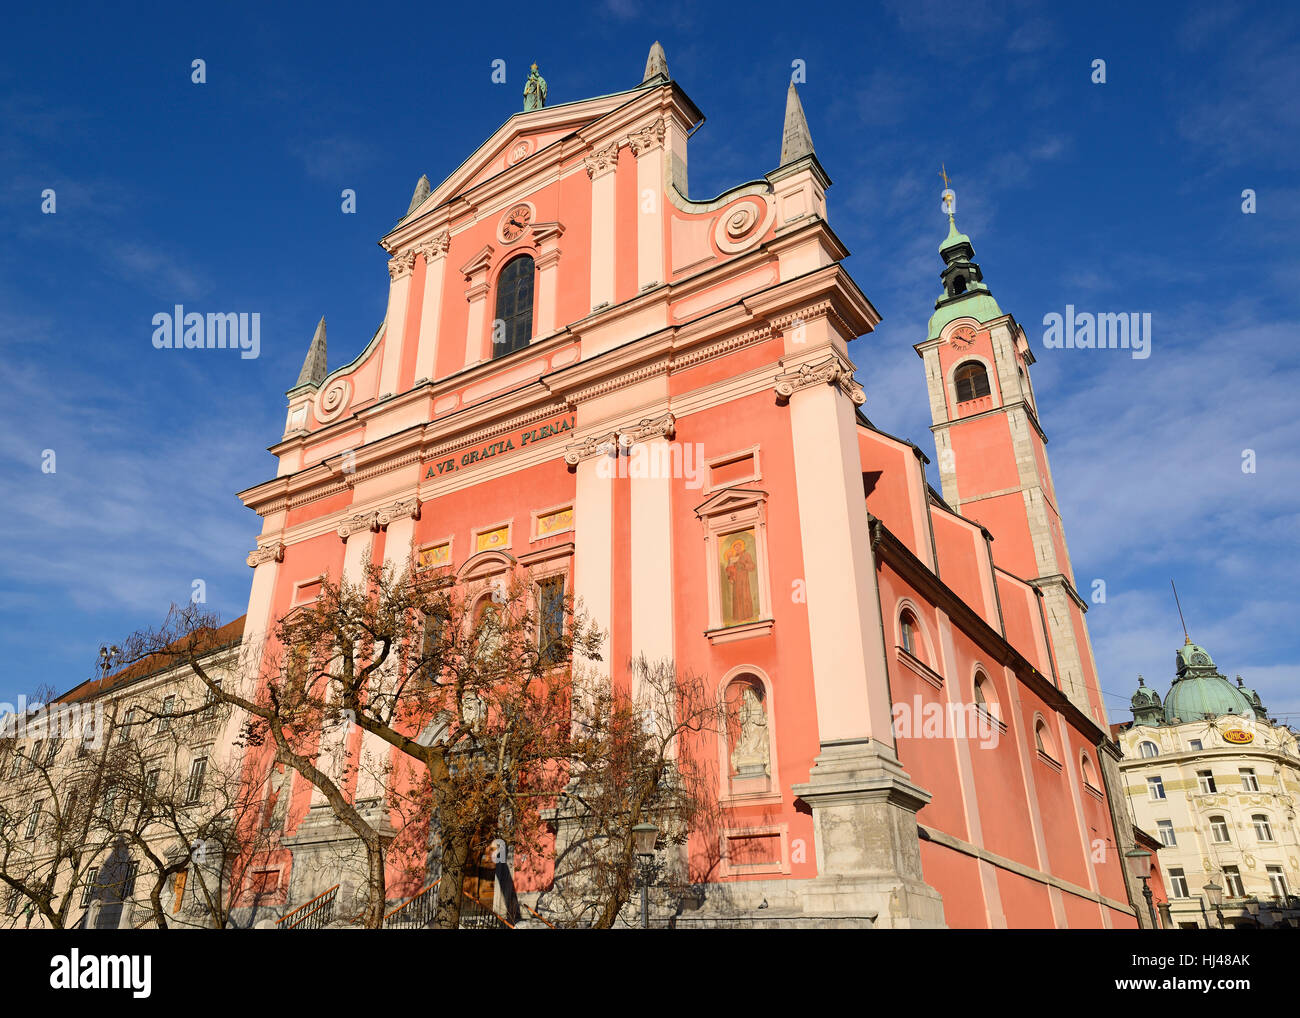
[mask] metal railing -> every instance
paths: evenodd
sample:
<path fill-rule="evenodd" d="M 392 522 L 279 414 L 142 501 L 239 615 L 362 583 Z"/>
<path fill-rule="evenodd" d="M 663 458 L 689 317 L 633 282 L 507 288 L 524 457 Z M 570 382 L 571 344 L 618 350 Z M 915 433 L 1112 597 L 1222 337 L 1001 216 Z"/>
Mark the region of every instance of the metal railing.
<path fill-rule="evenodd" d="M 301 906 L 286 914 L 276 921 L 277 928 L 284 929 L 304 928 L 309 929 L 320 929 L 332 920 L 334 904 L 340 885 L 336 884 Z"/>
<path fill-rule="evenodd" d="M 397 929 L 428 928 L 436 914 L 438 880 L 427 885 L 409 899 L 387 913 L 384 917 L 382 928 Z M 514 925 L 464 890 L 460 914 L 460 929 L 515 929 Z"/>
<path fill-rule="evenodd" d="M 437 899 L 436 890 L 440 881 L 434 881 L 423 888 L 412 897 L 386 914 L 382 925 L 384 929 L 405 928 L 426 928 L 435 913 Z"/>

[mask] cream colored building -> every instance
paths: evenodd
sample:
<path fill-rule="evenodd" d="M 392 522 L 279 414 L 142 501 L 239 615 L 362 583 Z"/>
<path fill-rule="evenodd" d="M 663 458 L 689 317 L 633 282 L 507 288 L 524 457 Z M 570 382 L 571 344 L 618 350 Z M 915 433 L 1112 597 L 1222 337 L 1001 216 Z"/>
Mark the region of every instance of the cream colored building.
<path fill-rule="evenodd" d="M 1221 888 L 1223 924 L 1266 927 L 1300 921 L 1300 829 L 1295 808 L 1300 788 L 1300 753 L 1295 732 L 1270 720 L 1257 694 L 1238 679 L 1235 685 L 1218 672 L 1208 652 L 1188 640 L 1176 653 L 1176 675 L 1164 700 L 1139 677 L 1139 687 L 1131 700 L 1134 719 L 1116 734 L 1124 756 L 1120 767 L 1134 822 L 1163 842 L 1158 856 L 1169 900 L 1167 920 L 1177 929 L 1219 925 L 1211 884 Z"/>
<path fill-rule="evenodd" d="M 99 680 L 84 683 L 39 709 L 19 709 L 0 716 L 0 929 L 49 927 L 51 923 L 34 904 L 33 894 L 53 882 L 53 910 L 62 914 L 65 928 L 130 928 L 156 924 L 149 896 L 159 880 L 159 867 L 149 856 L 185 867 L 167 876 L 160 898 L 169 928 L 213 926 L 211 901 L 228 899 L 229 862 L 214 835 L 249 809 L 238 779 L 240 717 L 208 696 L 208 687 L 188 670 L 156 656 Z M 203 655 L 203 668 L 225 685 L 237 672 L 243 618 L 212 632 Z"/>

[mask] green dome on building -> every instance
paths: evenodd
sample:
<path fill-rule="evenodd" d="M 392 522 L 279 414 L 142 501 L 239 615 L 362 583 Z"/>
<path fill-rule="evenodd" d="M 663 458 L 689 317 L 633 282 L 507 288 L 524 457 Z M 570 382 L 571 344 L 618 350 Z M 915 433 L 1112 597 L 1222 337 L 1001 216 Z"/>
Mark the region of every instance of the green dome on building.
<path fill-rule="evenodd" d="M 1232 715 L 1268 721 L 1266 709 L 1255 691 L 1244 686 L 1239 675 L 1235 686 L 1219 672 L 1208 651 L 1186 638 L 1186 643 L 1175 652 L 1176 675 L 1163 701 L 1157 691 L 1146 686 L 1143 677 L 1138 677 L 1139 684 L 1130 701 L 1134 724 L 1156 727 Z"/>
<path fill-rule="evenodd" d="M 1164 717 L 1167 724 L 1197 720 L 1225 715 L 1256 716 L 1255 708 L 1249 697 L 1218 672 L 1208 651 L 1188 641 L 1176 653 L 1177 674 L 1164 702 Z"/>

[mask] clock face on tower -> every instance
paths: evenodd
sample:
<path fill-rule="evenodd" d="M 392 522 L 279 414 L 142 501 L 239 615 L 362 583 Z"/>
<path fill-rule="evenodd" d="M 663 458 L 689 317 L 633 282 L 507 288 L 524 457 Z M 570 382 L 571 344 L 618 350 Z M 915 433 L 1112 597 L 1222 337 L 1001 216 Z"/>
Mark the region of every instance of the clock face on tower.
<path fill-rule="evenodd" d="M 526 203 L 519 203 L 508 210 L 502 218 L 499 229 L 499 234 L 502 241 L 506 243 L 511 243 L 518 239 L 529 228 L 533 215 L 533 208 Z"/>
<path fill-rule="evenodd" d="M 950 337 L 949 343 L 951 347 L 958 350 L 962 350 L 971 346 L 975 339 L 976 333 L 974 329 L 967 326 L 963 326 L 954 330 Z"/>

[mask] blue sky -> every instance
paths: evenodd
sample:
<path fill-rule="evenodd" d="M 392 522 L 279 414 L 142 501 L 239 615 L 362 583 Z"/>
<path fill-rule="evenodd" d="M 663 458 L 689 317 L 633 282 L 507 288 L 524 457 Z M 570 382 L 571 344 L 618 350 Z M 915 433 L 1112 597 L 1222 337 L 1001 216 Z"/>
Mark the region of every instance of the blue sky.
<path fill-rule="evenodd" d="M 585 9 L 540 4 L 399 8 L 319 3 L 295 9 L 262 5 L 10 11 L 0 49 L 0 487 L 0 701 L 48 684 L 66 689 L 92 674 L 98 647 L 158 619 L 202 578 L 210 606 L 230 619 L 244 612 L 252 573 L 243 561 L 261 527 L 234 492 L 271 477 L 286 401 L 319 316 L 328 317 L 331 368 L 356 355 L 384 316 L 387 258 L 376 242 L 404 212 L 419 174 L 437 183 L 519 106 L 528 63 L 537 59 L 555 103 L 621 90 L 639 82 L 650 43 L 662 40 L 671 72 L 709 118 L 690 147 L 691 196 L 707 198 L 776 167 L 791 62 L 804 61 L 802 99 L 820 159 L 831 177 L 829 221 L 854 253 L 847 266 L 885 319 L 852 349 L 872 421 L 933 451 L 921 364 L 914 352 L 938 293 L 940 163 L 946 164 L 988 285 L 1036 344 L 1035 385 L 1080 590 L 1107 584 L 1088 619 L 1113 720 L 1124 719 L 1137 672 L 1164 690 L 1182 637 L 1168 585 L 1176 577 L 1190 631 L 1230 676 L 1241 673 L 1276 714 L 1300 721 L 1296 387 L 1300 121 L 1300 17 L 1284 5 L 934 3 L 721 6 L 612 0 Z M 261 313 L 261 357 L 248 361 L 229 351 L 155 351 L 151 318 L 174 306 Z M 1042 348 L 1043 316 L 1070 305 L 1093 312 L 1151 312 L 1153 354 Z M 341 189 L 356 189 L 357 214 L 340 213 Z M 41 214 L 43 189 L 55 189 L 57 213 Z M 206 60 L 207 83 L 191 83 L 193 59 Z M 506 60 L 507 84 L 491 83 L 493 60 Z M 1257 213 L 1242 213 L 1244 189 L 1257 192 Z M 1106 83 L 1091 82 L 1093 60 L 1106 60 Z M 55 473 L 41 471 L 45 449 L 55 450 Z M 1245 449 L 1255 450 L 1256 472 L 1242 472 Z"/>

